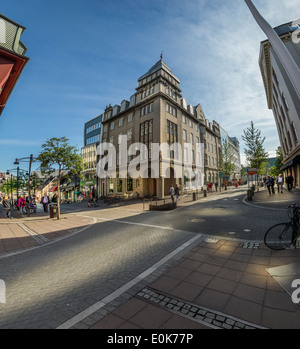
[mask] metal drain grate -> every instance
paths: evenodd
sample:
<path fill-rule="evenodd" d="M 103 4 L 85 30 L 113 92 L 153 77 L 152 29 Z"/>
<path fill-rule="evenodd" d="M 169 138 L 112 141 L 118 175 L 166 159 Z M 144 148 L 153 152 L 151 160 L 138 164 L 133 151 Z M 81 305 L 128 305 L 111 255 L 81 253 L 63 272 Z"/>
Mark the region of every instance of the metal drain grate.
<path fill-rule="evenodd" d="M 206 326 L 217 329 L 263 329 L 263 327 L 245 321 L 231 316 L 226 314 L 205 308 L 198 305 L 192 304 L 169 295 L 162 294 L 162 293 L 152 289 L 148 288 L 143 288 L 136 296 L 162 307 L 177 314 L 206 325 Z"/>
<path fill-rule="evenodd" d="M 250 242 L 246 242 L 243 244 L 243 248 L 254 249 L 258 249 L 260 245 L 261 244 L 257 242 L 253 242 L 249 241 Z"/>

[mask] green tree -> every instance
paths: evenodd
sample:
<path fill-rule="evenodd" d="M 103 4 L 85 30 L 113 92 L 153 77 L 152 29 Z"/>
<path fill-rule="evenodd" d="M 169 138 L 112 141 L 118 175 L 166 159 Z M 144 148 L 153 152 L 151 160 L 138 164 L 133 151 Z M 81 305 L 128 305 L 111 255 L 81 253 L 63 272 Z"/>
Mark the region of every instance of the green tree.
<path fill-rule="evenodd" d="M 273 166 L 270 169 L 270 175 L 273 176 L 278 176 L 281 172 L 281 168 L 283 165 L 283 155 L 281 147 L 278 147 L 276 153 L 276 159 Z"/>
<path fill-rule="evenodd" d="M 225 175 L 226 181 L 231 174 L 232 173 L 235 171 L 236 167 L 233 160 L 233 154 L 229 143 L 227 139 L 225 139 L 222 143 L 222 147 L 220 163 L 220 170 L 223 174 L 223 179 Z"/>
<path fill-rule="evenodd" d="M 265 150 L 263 144 L 266 138 L 261 136 L 261 132 L 259 129 L 255 129 L 253 121 L 251 121 L 251 126 L 244 131 L 244 136 L 242 136 L 243 141 L 244 140 L 246 147 L 244 151 L 249 168 L 255 168 L 261 171 L 263 170 L 264 163 L 268 160 L 268 154 Z"/>
<path fill-rule="evenodd" d="M 70 181 L 70 178 L 81 171 L 83 167 L 82 160 L 81 156 L 78 154 L 78 150 L 76 147 L 69 145 L 69 140 L 65 136 L 60 138 L 52 138 L 48 140 L 42 145 L 42 149 L 43 149 L 37 158 L 37 160 L 41 162 L 41 166 L 40 166 L 42 174 L 47 174 L 49 175 L 55 171 L 58 171 L 57 182 L 57 197 L 58 195 L 57 204 L 57 219 L 61 218 L 60 217 L 60 183 L 63 178 L 68 178 Z"/>

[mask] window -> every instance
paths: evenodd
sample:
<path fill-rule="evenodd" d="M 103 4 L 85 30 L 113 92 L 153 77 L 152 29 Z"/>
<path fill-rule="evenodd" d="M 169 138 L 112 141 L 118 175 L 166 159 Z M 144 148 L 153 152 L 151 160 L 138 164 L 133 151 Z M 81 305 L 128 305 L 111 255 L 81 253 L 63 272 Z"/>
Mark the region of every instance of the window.
<path fill-rule="evenodd" d="M 132 113 L 128 115 L 128 123 L 133 121 L 133 113 Z"/>
<path fill-rule="evenodd" d="M 133 179 L 131 178 L 127 178 L 127 191 L 133 191 Z"/>
<path fill-rule="evenodd" d="M 115 123 L 113 121 L 110 125 L 110 130 L 113 130 L 115 126 Z"/>
<path fill-rule="evenodd" d="M 194 142 L 194 136 L 191 132 L 190 137 L 190 142 L 193 146 Z"/>
<path fill-rule="evenodd" d="M 108 130 L 108 125 L 105 125 L 103 129 L 103 132 L 107 132 Z"/>
<path fill-rule="evenodd" d="M 184 115 L 182 115 L 182 122 L 186 124 L 186 116 Z"/>
<path fill-rule="evenodd" d="M 112 135 L 110 138 L 110 143 L 113 144 L 114 137 Z"/>
<path fill-rule="evenodd" d="M 127 133 L 127 140 L 132 140 L 132 128 L 128 130 Z"/>
<path fill-rule="evenodd" d="M 141 109 L 141 116 L 143 116 L 149 113 L 153 112 L 153 103 L 149 104 L 146 106 L 142 108 Z"/>
<path fill-rule="evenodd" d="M 195 155 L 194 150 L 191 151 L 192 163 L 195 163 Z"/>
<path fill-rule="evenodd" d="M 188 160 L 188 149 L 186 148 L 184 148 L 184 161 L 187 162 Z"/>
<path fill-rule="evenodd" d="M 117 182 L 117 192 L 122 192 L 122 179 L 118 179 Z"/>
<path fill-rule="evenodd" d="M 122 118 L 120 119 L 119 120 L 119 127 L 123 126 L 123 118 Z"/>
<path fill-rule="evenodd" d="M 292 122 L 291 125 L 292 134 L 295 142 L 296 144 L 298 141 L 298 137 L 296 128 L 294 122 Z"/>
<path fill-rule="evenodd" d="M 109 193 L 113 193 L 114 191 L 114 184 L 113 179 L 110 179 L 109 182 Z"/>
<path fill-rule="evenodd" d="M 171 145 L 178 142 L 177 125 L 168 120 L 167 121 L 167 141 L 169 145 Z M 174 156 L 171 157 L 174 158 Z"/>
<path fill-rule="evenodd" d="M 284 93 L 282 93 L 282 98 L 284 106 L 286 111 L 288 111 L 289 107 L 286 99 Z"/>
<path fill-rule="evenodd" d="M 183 140 L 186 141 L 187 141 L 187 131 L 183 129 Z"/>
<path fill-rule="evenodd" d="M 151 144 L 153 140 L 153 133 L 152 135 L 153 129 L 153 122 L 154 121 L 150 120 L 140 124 L 140 143 L 141 143 L 145 144 L 148 150 L 149 154 L 148 153 L 148 157 L 149 159 L 151 155 L 150 150 L 151 152 Z"/>
<path fill-rule="evenodd" d="M 176 117 L 177 117 L 177 109 L 172 106 L 171 105 L 167 103 L 166 106 L 166 111 L 172 115 Z"/>

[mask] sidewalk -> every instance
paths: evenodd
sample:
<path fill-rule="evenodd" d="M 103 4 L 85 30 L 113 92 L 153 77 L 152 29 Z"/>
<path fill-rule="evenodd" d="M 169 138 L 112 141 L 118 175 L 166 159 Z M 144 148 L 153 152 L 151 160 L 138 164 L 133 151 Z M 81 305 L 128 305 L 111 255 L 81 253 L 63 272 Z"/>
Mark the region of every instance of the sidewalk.
<path fill-rule="evenodd" d="M 2 209 L 2 205 L 0 205 L 0 257 L 10 255 L 10 254 L 37 247 L 68 235 L 80 232 L 94 222 L 93 218 L 82 215 L 74 215 L 62 213 L 60 219 L 53 218 L 49 218 L 49 213 L 44 213 L 42 209 L 36 214 L 32 214 L 28 217 L 25 215 L 22 217 L 18 211 L 13 211 L 13 219 L 9 219 L 3 218 L 5 215 Z"/>
<path fill-rule="evenodd" d="M 296 299 L 297 303 L 293 303 L 291 295 L 297 289 L 291 287 L 293 280 L 300 279 L 300 249 L 293 249 L 282 251 L 273 251 L 265 247 L 263 243 L 252 243 L 225 238 L 215 239 L 204 237 L 202 241 L 196 245 L 169 266 L 138 285 L 124 296 L 128 298 L 126 302 L 120 300 L 120 305 L 116 300 L 97 313 L 103 318 L 95 323 L 96 316 L 87 318 L 74 328 L 111 329 L 254 329 L 266 328 L 273 329 L 300 329 L 300 297 Z M 299 202 L 300 196 L 300 190 L 279 194 L 269 197 L 267 190 L 261 189 L 249 204 L 271 209 L 285 209 L 289 203 Z"/>

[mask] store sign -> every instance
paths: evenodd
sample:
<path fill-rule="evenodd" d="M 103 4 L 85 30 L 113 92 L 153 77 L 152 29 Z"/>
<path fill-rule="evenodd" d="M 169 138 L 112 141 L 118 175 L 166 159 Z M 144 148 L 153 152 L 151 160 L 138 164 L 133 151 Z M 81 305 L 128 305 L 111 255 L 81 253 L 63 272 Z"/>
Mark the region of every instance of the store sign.
<path fill-rule="evenodd" d="M 248 174 L 252 176 L 258 171 L 258 169 L 252 168 L 253 169 L 248 169 Z"/>

